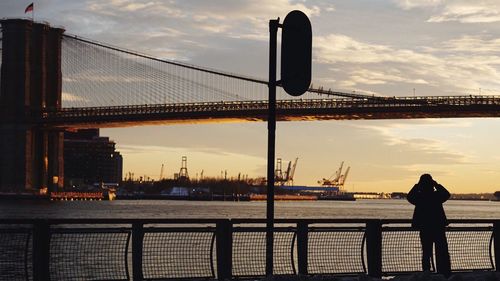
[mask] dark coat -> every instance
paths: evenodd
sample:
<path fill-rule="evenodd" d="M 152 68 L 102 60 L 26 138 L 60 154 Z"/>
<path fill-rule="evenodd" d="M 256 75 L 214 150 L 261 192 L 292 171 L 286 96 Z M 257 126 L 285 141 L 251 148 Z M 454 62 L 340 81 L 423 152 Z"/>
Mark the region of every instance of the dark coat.
<path fill-rule="evenodd" d="M 407 196 L 407 200 L 412 204 L 415 205 L 412 222 L 412 226 L 420 230 L 433 229 L 441 228 L 449 224 L 448 223 L 442 204 L 450 198 L 450 194 L 442 185 L 436 184 L 436 190 L 428 192 L 423 191 L 417 183 L 410 191 Z"/>

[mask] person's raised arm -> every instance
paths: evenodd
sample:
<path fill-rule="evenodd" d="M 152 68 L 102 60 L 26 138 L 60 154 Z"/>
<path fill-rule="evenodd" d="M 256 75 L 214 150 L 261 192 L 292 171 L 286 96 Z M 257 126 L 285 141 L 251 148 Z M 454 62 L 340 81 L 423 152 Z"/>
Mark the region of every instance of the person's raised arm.
<path fill-rule="evenodd" d="M 437 183 L 438 182 L 434 182 L 434 185 L 439 196 L 439 198 L 443 203 L 449 199 L 451 195 L 450 194 L 448 190 L 443 186 L 442 185 Z"/>
<path fill-rule="evenodd" d="M 411 189 L 407 195 L 407 199 L 411 204 L 416 205 L 420 200 L 420 189 L 418 184 L 415 184 L 412 189 Z"/>

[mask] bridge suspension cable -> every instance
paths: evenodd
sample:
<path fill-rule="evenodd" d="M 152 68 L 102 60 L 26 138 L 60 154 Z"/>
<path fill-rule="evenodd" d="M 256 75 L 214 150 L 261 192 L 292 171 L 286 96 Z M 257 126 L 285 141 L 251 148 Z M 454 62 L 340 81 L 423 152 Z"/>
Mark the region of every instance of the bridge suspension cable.
<path fill-rule="evenodd" d="M 63 89 L 63 107 L 125 106 L 130 105 L 213 102 L 259 100 L 267 100 L 267 81 L 260 79 L 193 65 L 186 63 L 157 58 L 137 52 L 72 35 L 64 35 L 62 53 Z M 379 99 L 375 96 L 326 90 L 321 88 L 312 88 L 303 98 L 317 98 L 318 94 L 333 97 L 339 97 L 359 99 Z M 297 99 L 286 94 L 283 89 L 278 88 L 278 99 Z"/>
<path fill-rule="evenodd" d="M 64 37 L 70 38 L 101 47 L 131 55 L 160 62 L 174 65 L 184 67 L 189 69 L 196 70 L 209 73 L 227 77 L 232 78 L 263 84 L 267 85 L 267 81 L 247 76 L 239 75 L 208 68 L 175 61 L 171 60 L 157 58 L 152 56 L 135 51 L 125 49 L 100 42 L 85 38 L 74 35 L 65 34 Z"/>

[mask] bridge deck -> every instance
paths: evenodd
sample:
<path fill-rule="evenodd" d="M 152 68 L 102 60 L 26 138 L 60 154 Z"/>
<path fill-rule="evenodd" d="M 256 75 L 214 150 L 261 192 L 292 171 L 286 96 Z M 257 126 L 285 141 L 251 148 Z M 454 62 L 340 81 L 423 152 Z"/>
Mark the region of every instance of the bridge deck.
<path fill-rule="evenodd" d="M 282 100 L 277 102 L 277 121 L 343 120 L 376 119 L 452 118 L 475 117 L 500 117 L 500 96 L 448 96 L 446 97 L 394 97 L 371 99 L 308 99 Z M 96 127 L 123 127 L 144 124 L 207 123 L 258 121 L 265 121 L 267 117 L 267 101 L 237 101 L 233 102 L 218 102 L 123 106 L 76 108 L 67 108 L 57 111 L 48 111 L 38 115 L 37 122 L 42 125 L 49 127 L 71 127 L 75 128 Z"/>

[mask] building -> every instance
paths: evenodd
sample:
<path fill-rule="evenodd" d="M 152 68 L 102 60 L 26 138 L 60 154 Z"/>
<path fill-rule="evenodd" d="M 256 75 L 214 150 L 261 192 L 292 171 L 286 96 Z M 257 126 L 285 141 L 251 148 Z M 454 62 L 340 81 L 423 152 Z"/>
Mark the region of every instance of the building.
<path fill-rule="evenodd" d="M 115 148 L 115 142 L 110 141 L 108 137 L 101 137 L 99 134 L 99 129 L 84 129 L 75 131 L 66 131 L 64 138 L 64 160 L 65 182 L 65 187 L 77 187 L 85 185 L 92 185 L 96 183 L 120 183 L 122 179 L 122 173 L 123 159 L 121 155 Z"/>

